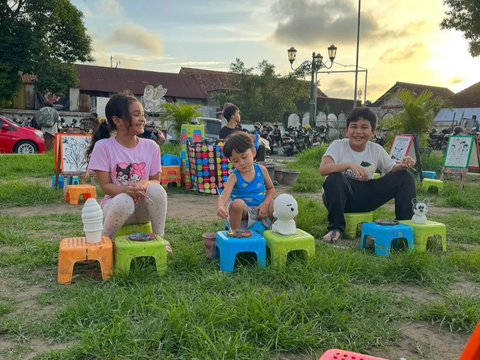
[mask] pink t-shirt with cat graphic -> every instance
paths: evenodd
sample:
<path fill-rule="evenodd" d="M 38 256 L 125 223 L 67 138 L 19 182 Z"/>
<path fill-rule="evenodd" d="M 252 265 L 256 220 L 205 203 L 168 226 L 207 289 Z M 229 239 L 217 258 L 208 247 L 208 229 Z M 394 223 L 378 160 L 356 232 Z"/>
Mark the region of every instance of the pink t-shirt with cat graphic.
<path fill-rule="evenodd" d="M 153 140 L 141 138 L 138 138 L 139 142 L 134 148 L 127 148 L 119 144 L 114 137 L 109 137 L 111 138 L 99 140 L 95 145 L 91 155 L 88 168 L 93 171 L 97 170 L 110 172 L 111 180 L 113 184 L 124 186 L 130 185 L 142 180 L 148 180 L 150 176 L 155 175 L 161 171 L 160 148 Z M 112 197 L 107 195 L 101 203 L 102 208 L 107 199 Z"/>

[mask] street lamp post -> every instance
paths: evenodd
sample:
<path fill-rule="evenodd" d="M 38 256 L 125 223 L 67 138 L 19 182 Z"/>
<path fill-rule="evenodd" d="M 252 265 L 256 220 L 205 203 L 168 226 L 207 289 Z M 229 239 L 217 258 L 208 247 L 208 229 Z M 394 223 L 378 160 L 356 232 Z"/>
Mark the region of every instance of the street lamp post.
<path fill-rule="evenodd" d="M 328 49 L 328 53 L 330 61 L 330 64 L 328 65 L 323 61 L 323 57 L 320 53 L 316 54 L 314 51 L 312 54 L 312 60 L 305 61 L 299 66 L 295 70 L 293 67 L 293 63 L 296 58 L 297 50 L 292 46 L 288 51 L 288 58 L 291 64 L 291 68 L 295 71 L 299 70 L 303 72 L 309 72 L 311 75 L 310 104 L 309 122 L 310 126 L 315 127 L 315 101 L 316 103 L 315 94 L 315 76 L 318 71 L 324 68 L 329 69 L 333 66 L 334 60 L 336 56 L 337 47 L 332 44 Z"/>

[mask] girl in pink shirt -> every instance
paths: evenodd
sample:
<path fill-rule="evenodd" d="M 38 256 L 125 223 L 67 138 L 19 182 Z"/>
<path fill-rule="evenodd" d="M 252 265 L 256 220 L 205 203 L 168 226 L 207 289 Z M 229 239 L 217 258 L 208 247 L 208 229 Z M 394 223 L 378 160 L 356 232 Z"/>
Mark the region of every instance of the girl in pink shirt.
<path fill-rule="evenodd" d="M 105 196 L 101 203 L 104 214 L 104 224 L 103 235 L 112 239 L 113 235 L 125 224 L 143 223 L 151 221 L 154 233 L 164 238 L 164 234 L 167 204 L 167 193 L 160 184 L 161 172 L 160 148 L 153 140 L 136 137 L 144 132 L 145 120 L 143 107 L 135 97 L 124 95 L 114 95 L 108 102 L 105 109 L 106 119 L 93 134 L 91 144 L 86 154 L 89 161 L 89 169 L 95 172 Z"/>

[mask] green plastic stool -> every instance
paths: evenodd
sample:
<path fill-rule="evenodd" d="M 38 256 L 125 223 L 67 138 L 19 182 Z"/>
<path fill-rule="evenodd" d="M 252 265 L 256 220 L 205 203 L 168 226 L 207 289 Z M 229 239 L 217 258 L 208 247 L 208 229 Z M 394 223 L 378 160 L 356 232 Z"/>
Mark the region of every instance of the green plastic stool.
<path fill-rule="evenodd" d="M 151 222 L 147 222 L 149 223 L 141 223 L 137 224 L 123 225 L 120 230 L 116 233 L 114 234 L 113 239 L 115 239 L 120 236 L 131 235 L 131 234 L 140 233 L 153 233 Z"/>
<path fill-rule="evenodd" d="M 422 182 L 422 189 L 424 190 L 428 190 L 431 186 L 436 187 L 440 190 L 441 189 L 443 189 L 443 181 L 441 180 L 436 179 L 424 178 Z"/>
<path fill-rule="evenodd" d="M 379 179 L 381 176 L 382 175 L 378 173 L 374 173 L 373 179 L 374 178 L 375 179 Z"/>
<path fill-rule="evenodd" d="M 440 235 L 442 243 L 442 250 L 446 252 L 446 226 L 445 224 L 427 220 L 427 222 L 423 224 L 419 224 L 415 223 L 411 220 L 402 220 L 401 223 L 411 226 L 413 228 L 414 240 L 414 249 L 420 251 L 426 251 L 427 244 L 429 236 L 436 235 Z"/>
<path fill-rule="evenodd" d="M 345 213 L 344 215 L 346 223 L 345 231 L 344 236 L 352 239 L 356 238 L 358 228 L 358 224 L 362 223 L 373 222 L 373 212 L 365 212 L 363 213 Z"/>
<path fill-rule="evenodd" d="M 296 234 L 292 235 L 282 235 L 271 230 L 264 231 L 263 236 L 266 241 L 266 246 L 270 249 L 271 261 L 272 266 L 286 266 L 288 253 L 297 250 L 303 250 L 307 253 L 307 257 L 313 257 L 315 254 L 315 246 L 314 237 L 308 233 L 297 228 L 296 230 Z"/>
<path fill-rule="evenodd" d="M 166 271 L 167 257 L 166 243 L 158 234 L 155 240 L 145 241 L 131 241 L 126 234 L 125 236 L 120 236 L 115 239 L 114 253 L 115 255 L 115 271 L 124 272 L 128 273 L 130 270 L 131 261 L 137 257 L 152 257 L 155 259 L 157 271 L 160 275 Z"/>

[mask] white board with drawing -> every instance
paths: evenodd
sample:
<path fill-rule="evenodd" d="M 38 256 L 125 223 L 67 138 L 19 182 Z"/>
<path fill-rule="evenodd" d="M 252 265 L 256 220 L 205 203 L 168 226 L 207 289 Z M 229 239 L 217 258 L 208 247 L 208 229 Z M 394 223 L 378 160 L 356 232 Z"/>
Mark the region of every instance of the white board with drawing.
<path fill-rule="evenodd" d="M 82 173 L 86 172 L 87 168 L 87 161 L 85 157 L 85 153 L 90 145 L 91 139 L 91 135 L 62 135 L 61 138 L 61 155 L 62 169 L 64 174 L 73 173 Z"/>
<path fill-rule="evenodd" d="M 412 159 L 416 160 L 414 140 L 414 137 L 410 135 L 396 135 L 391 148 L 390 153 L 390 157 L 398 163 L 401 163 L 406 156 L 410 156 Z"/>
<path fill-rule="evenodd" d="M 478 166 L 478 155 L 476 151 L 476 144 L 475 140 L 473 136 L 450 136 L 448 142 L 444 164 L 444 168 L 461 168 L 465 169 L 470 166 L 474 167 Z"/>

